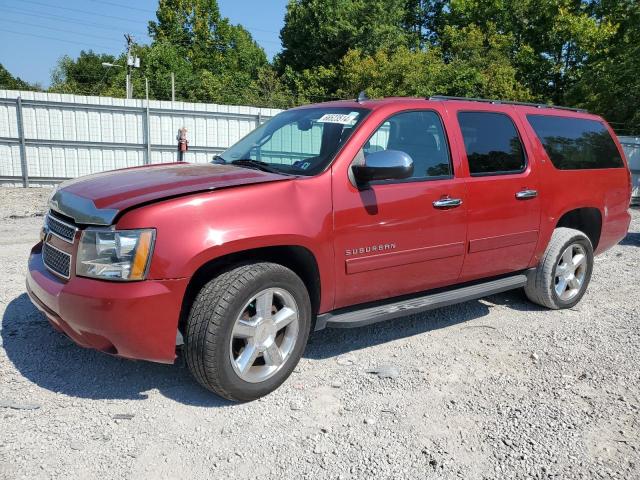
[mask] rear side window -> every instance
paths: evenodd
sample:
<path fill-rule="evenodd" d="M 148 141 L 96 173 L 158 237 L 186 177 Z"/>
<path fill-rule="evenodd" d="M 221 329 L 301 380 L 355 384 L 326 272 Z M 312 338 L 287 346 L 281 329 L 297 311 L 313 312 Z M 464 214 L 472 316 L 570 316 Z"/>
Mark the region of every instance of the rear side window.
<path fill-rule="evenodd" d="M 623 167 L 624 163 L 616 146 L 609 132 L 602 122 L 594 120 L 542 115 L 527 115 L 527 118 L 543 145 L 554 166 L 559 169 L 565 170 L 574 169 L 592 169 L 615 168 Z"/>
<path fill-rule="evenodd" d="M 471 175 L 473 176 L 515 173 L 521 172 L 525 169 L 526 161 L 523 147 L 514 123 L 507 115 L 493 112 L 459 112 L 458 117 L 463 137 Z"/>

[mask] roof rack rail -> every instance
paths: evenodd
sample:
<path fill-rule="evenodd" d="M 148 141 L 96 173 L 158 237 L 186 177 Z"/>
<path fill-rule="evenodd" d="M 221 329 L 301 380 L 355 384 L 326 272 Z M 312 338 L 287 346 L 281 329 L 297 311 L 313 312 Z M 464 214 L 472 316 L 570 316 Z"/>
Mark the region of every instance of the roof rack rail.
<path fill-rule="evenodd" d="M 542 109 L 544 108 L 548 108 L 571 111 L 578 112 L 587 113 L 587 110 L 578 108 L 560 106 L 545 104 L 523 102 L 493 99 L 473 98 L 450 96 L 435 95 L 427 98 L 429 100 L 452 100 L 469 101 L 496 104 L 516 105 L 533 107 Z"/>

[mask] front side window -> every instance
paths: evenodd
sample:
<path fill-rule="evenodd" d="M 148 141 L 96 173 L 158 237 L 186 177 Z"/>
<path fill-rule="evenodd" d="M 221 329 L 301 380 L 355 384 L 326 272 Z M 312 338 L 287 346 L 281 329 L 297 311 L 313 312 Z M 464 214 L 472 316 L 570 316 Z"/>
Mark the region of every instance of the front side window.
<path fill-rule="evenodd" d="M 588 169 L 619 168 L 624 166 L 623 160 L 609 132 L 601 122 L 594 120 L 542 115 L 527 115 L 528 120 L 544 147 L 546 152 L 554 166 L 559 169 Z"/>
<path fill-rule="evenodd" d="M 366 109 L 335 107 L 319 107 L 284 111 L 249 134 L 216 158 L 216 161 L 248 166 L 256 166 L 282 173 L 301 175 L 314 175 L 324 170 L 332 161 L 335 155 L 368 113 Z"/>
<path fill-rule="evenodd" d="M 506 114 L 491 112 L 459 112 L 458 118 L 464 141 L 471 176 L 503 174 L 521 172 L 525 169 L 526 161 L 524 149 L 513 121 Z"/>
<path fill-rule="evenodd" d="M 452 176 L 452 171 L 449 151 L 442 123 L 438 114 L 432 111 L 412 111 L 396 114 L 383 123 L 370 138 L 363 148 L 365 156 L 378 151 L 387 150 L 394 150 L 401 151 L 409 155 L 413 161 L 414 168 L 413 175 L 410 180 L 448 177 Z"/>

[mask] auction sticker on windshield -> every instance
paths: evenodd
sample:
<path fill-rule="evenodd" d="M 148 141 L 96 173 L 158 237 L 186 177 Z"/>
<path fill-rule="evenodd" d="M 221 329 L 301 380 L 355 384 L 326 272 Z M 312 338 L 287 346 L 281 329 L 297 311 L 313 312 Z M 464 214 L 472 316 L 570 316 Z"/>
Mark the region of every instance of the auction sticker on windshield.
<path fill-rule="evenodd" d="M 350 125 L 355 124 L 357 118 L 359 114 L 358 112 L 352 112 L 348 114 L 336 114 L 338 113 L 325 114 L 319 119 L 316 121 L 319 123 L 333 123 L 346 125 Z"/>

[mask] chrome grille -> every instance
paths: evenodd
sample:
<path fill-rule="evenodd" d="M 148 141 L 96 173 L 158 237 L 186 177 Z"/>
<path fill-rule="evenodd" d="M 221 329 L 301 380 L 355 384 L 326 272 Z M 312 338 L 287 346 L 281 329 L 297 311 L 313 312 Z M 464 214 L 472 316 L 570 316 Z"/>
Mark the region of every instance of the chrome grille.
<path fill-rule="evenodd" d="M 70 275 L 71 255 L 60 250 L 47 243 L 44 242 L 42 252 L 45 266 L 54 273 L 68 279 Z"/>
<path fill-rule="evenodd" d="M 73 243 L 77 231 L 76 227 L 54 217 L 49 213 L 46 218 L 46 228 L 53 234 L 69 243 Z"/>

